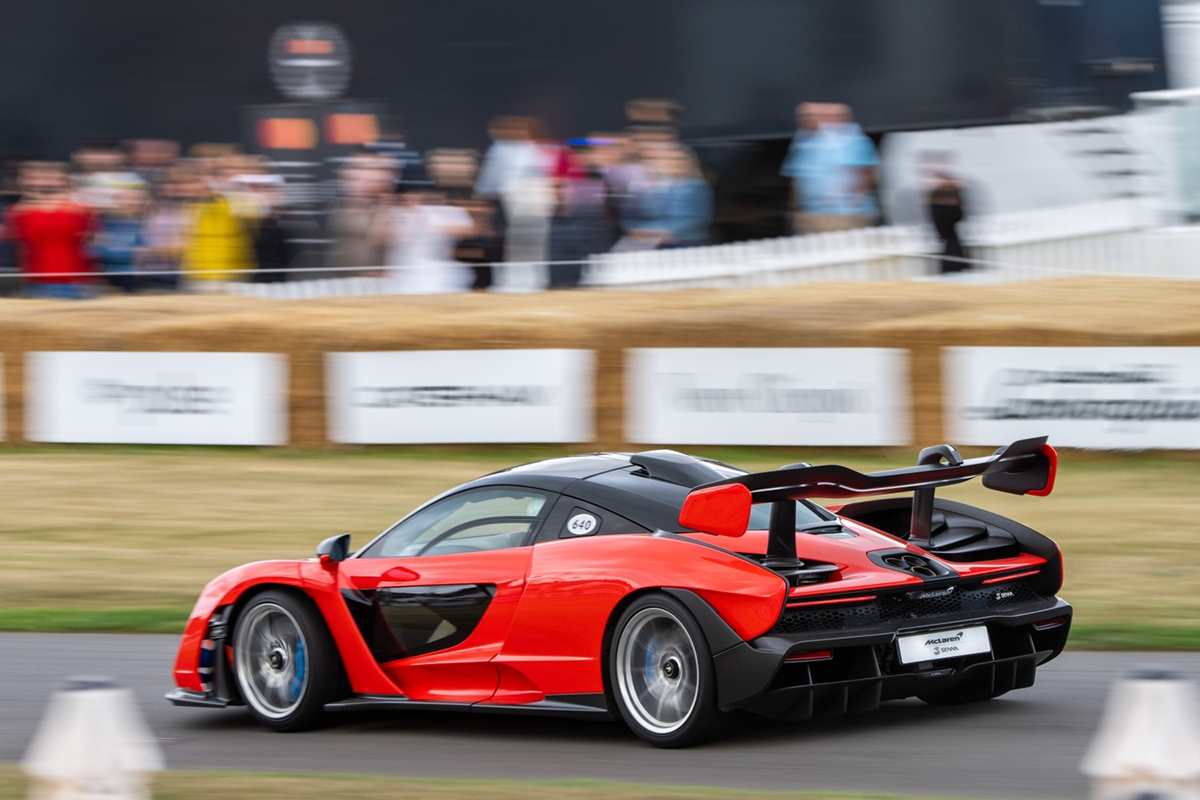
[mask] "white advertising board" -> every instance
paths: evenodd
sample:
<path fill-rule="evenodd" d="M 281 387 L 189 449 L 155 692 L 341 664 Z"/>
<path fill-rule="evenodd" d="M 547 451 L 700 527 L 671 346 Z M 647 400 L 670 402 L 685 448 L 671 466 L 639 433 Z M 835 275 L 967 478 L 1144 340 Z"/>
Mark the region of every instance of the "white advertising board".
<path fill-rule="evenodd" d="M 232 445 L 280 445 L 287 441 L 287 363 L 282 355 L 257 353 L 143 352 L 31 352 L 26 360 L 26 438 L 41 442 Z"/>
<path fill-rule="evenodd" d="M 910 442 L 907 352 L 895 348 L 663 348 L 626 350 L 627 436 L 632 442 L 662 444 L 797 445 L 826 446 L 899 445 Z"/>
<path fill-rule="evenodd" d="M 1023 437 L 1049 435 L 1051 445 L 1099 449 L 1200 449 L 1200 347 L 957 347 L 944 349 L 943 366 L 948 432 L 955 443 L 971 445 L 1001 445 Z"/>
<path fill-rule="evenodd" d="M 326 386 L 329 436 L 334 441 L 355 444 L 585 442 L 593 439 L 593 352 L 584 350 L 545 349 L 541 350 L 488 350 L 331 353 L 326 355 Z"/>

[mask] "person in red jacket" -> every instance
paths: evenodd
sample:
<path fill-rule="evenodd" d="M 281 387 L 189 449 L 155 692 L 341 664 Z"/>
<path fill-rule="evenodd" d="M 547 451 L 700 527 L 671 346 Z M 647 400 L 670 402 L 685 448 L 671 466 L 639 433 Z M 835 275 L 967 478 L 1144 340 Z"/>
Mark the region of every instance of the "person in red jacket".
<path fill-rule="evenodd" d="M 90 279 L 80 273 L 92 273 L 92 265 L 87 253 L 87 246 L 98 221 L 89 208 L 71 200 L 70 182 L 64 165 L 45 162 L 30 162 L 22 166 L 20 177 L 21 200 L 7 210 L 3 228 L 5 236 L 16 245 L 18 263 L 24 279 L 26 297 L 78 299 L 88 296 Z"/>

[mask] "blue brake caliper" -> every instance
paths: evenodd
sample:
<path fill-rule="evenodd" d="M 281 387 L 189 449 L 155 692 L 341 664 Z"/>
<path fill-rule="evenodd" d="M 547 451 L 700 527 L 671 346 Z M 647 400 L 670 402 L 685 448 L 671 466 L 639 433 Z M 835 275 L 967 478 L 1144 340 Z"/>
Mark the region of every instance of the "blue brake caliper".
<path fill-rule="evenodd" d="M 657 641 L 657 633 L 646 646 L 645 654 L 644 677 L 648 684 L 651 682 L 655 666 L 654 660 L 655 654 L 654 646 Z"/>
<path fill-rule="evenodd" d="M 304 646 L 303 639 L 297 639 L 296 672 L 290 687 L 291 700 L 296 700 L 299 696 L 303 686 L 306 669 Z"/>

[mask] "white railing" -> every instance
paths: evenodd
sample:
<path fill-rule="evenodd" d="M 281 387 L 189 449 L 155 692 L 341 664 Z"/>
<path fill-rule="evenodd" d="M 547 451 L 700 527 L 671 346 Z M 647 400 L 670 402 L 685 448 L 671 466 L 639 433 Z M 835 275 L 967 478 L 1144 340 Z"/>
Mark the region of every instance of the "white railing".
<path fill-rule="evenodd" d="M 603 254 L 591 257 L 585 275 L 585 286 L 597 289 L 747 288 L 817 282 L 928 279 L 937 273 L 941 246 L 928 227 L 888 226 L 693 248 Z M 1004 282 L 1073 275 L 1128 275 L 1154 277 L 1200 278 L 1200 258 L 1195 257 L 1200 240 L 1200 226 L 1154 227 L 1154 207 L 1143 200 L 1117 200 L 980 217 L 961 226 L 972 270 L 958 278 L 979 282 Z M 230 291 L 243 295 L 287 299 L 388 293 L 384 278 L 346 277 L 271 283 L 232 283 Z"/>
<path fill-rule="evenodd" d="M 927 254 L 934 252 L 938 244 L 921 228 L 888 226 L 693 248 L 602 254 L 591 258 L 586 274 L 585 285 L 600 288 L 642 289 L 723 288 L 773 286 L 822 281 L 907 280 L 927 273 Z"/>

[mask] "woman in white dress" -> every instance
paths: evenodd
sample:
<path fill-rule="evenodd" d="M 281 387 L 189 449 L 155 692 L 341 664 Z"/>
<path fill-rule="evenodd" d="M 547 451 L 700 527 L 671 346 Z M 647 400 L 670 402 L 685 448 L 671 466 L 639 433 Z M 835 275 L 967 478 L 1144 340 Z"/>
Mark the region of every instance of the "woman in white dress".
<path fill-rule="evenodd" d="M 387 246 L 385 274 L 390 292 L 400 294 L 434 294 L 468 291 L 472 284 L 473 274 L 468 267 L 452 258 L 456 241 L 473 234 L 473 221 L 465 210 L 445 203 L 440 194 L 434 192 L 412 191 L 403 195 L 400 205 L 392 207 L 381 222 L 384 227 L 379 236 Z"/>

